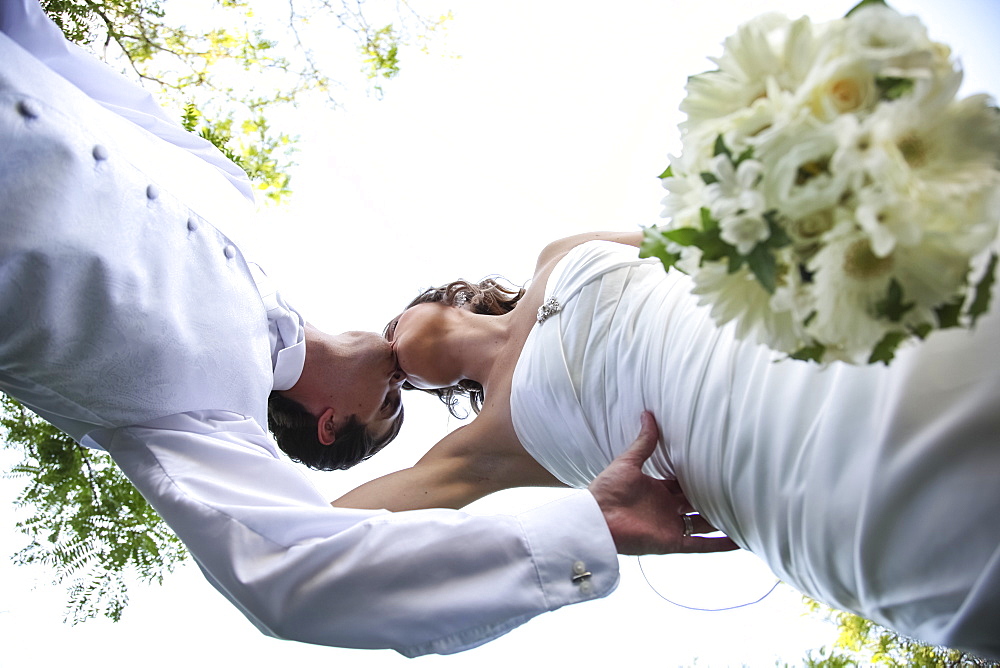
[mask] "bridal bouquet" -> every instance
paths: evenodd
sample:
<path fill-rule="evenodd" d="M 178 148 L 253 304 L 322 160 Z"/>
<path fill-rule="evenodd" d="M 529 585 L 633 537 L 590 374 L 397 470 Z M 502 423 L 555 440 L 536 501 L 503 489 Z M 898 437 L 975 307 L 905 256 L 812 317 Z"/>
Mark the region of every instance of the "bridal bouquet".
<path fill-rule="evenodd" d="M 919 19 L 900 15 L 879 0 L 865 0 L 842 19 L 820 24 L 768 14 L 748 22 L 726 40 L 716 69 L 690 78 L 681 108 L 688 118 L 681 126 L 682 152 L 660 177 L 668 193 L 663 202 L 668 225 L 646 229 L 643 252 L 692 275 L 694 290 L 719 324 L 735 320 L 739 338 L 751 337 L 796 359 L 860 363 L 889 362 L 900 343 L 944 327 L 971 326 L 987 308 L 997 260 L 987 253 L 1000 221 L 1000 114 L 986 95 L 956 99 L 962 75 L 947 46 L 931 41 Z"/>

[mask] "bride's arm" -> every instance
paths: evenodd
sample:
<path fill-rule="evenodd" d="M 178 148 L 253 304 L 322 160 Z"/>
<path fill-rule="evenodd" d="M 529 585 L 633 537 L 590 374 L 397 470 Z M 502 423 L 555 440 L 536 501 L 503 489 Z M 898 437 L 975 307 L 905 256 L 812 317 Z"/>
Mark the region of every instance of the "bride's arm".
<path fill-rule="evenodd" d="M 536 269 L 544 266 L 554 259 L 559 258 L 573 248 L 583 243 L 601 240 L 614 242 L 639 247 L 642 242 L 643 234 L 641 230 L 626 232 L 619 232 L 603 231 L 584 233 L 564 238 L 550 243 L 542 251 L 539 256 Z"/>
<path fill-rule="evenodd" d="M 448 434 L 412 467 L 386 475 L 364 484 L 332 502 L 333 506 L 398 511 L 431 508 L 461 508 L 493 492 L 518 486 L 558 486 L 558 482 L 542 470 L 520 447 L 510 448 L 497 440 L 498 429 L 492 427 L 482 414 L 471 423 Z"/>
<path fill-rule="evenodd" d="M 333 506 L 339 507 L 399 511 L 432 508 L 447 508 L 458 509 L 494 491 L 487 489 L 461 474 L 461 462 L 452 458 L 438 458 L 432 462 L 419 462 L 412 467 L 383 476 L 364 484 L 332 502 Z"/>

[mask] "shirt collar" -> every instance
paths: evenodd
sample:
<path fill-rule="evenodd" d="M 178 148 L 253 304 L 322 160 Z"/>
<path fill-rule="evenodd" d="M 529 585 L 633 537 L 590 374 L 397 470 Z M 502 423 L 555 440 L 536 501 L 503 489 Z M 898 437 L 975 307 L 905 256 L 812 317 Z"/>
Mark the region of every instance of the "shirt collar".
<path fill-rule="evenodd" d="M 289 389 L 299 380 L 304 367 L 306 346 L 304 318 L 284 300 L 270 279 L 257 264 L 250 262 L 249 266 L 267 313 L 273 376 L 272 391 L 281 391 Z"/>

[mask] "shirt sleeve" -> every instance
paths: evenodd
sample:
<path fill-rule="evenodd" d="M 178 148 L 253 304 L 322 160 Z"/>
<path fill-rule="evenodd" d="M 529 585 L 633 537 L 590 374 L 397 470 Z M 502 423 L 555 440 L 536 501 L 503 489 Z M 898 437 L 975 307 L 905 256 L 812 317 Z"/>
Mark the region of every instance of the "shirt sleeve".
<path fill-rule="evenodd" d="M 481 517 L 451 510 L 428 510 L 397 513 L 333 508 L 297 468 L 269 453 L 269 439 L 257 423 L 234 414 L 210 411 L 170 416 L 143 426 L 93 431 L 85 438 L 104 448 L 184 542 L 210 582 L 267 635 L 310 643 L 357 648 L 392 648 L 407 656 L 464 651 L 496 638 L 538 614 L 570 604 L 606 596 L 618 585 L 618 565 L 614 545 L 597 504 L 589 493 L 582 492 L 518 516 Z"/>
<path fill-rule="evenodd" d="M 147 91 L 123 77 L 80 47 L 67 41 L 58 27 L 48 18 L 37 0 L 3 0 L 0 4 L 0 30 L 36 58 L 103 107 L 149 132 L 197 157 L 217 170 L 248 200 L 253 201 L 253 189 L 245 172 L 228 159 L 211 143 L 199 136 L 183 129 L 177 120 L 165 112 Z"/>

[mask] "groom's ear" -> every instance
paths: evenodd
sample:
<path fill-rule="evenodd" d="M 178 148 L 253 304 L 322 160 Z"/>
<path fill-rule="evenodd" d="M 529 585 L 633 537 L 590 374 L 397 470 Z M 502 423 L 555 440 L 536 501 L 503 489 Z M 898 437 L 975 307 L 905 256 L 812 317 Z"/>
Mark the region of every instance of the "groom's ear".
<path fill-rule="evenodd" d="M 336 438 L 336 433 L 335 420 L 336 414 L 332 407 L 323 411 L 318 418 L 317 429 L 317 437 L 319 442 L 326 446 L 332 445 Z"/>

